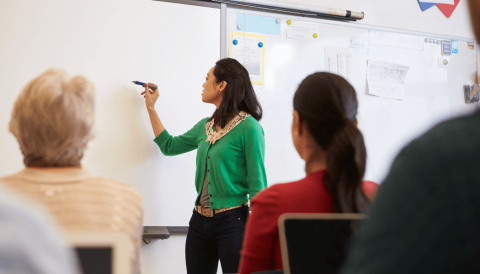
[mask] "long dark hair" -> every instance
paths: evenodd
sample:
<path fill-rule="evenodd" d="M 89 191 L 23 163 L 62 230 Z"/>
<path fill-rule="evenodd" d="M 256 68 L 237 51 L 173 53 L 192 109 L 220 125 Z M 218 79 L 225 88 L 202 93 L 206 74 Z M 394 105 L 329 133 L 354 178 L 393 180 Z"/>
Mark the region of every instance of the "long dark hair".
<path fill-rule="evenodd" d="M 299 114 L 301 120 L 305 123 L 308 130 L 322 150 L 326 151 L 326 172 L 324 180 L 327 188 L 331 193 L 336 213 L 360 213 L 368 206 L 369 201 L 362 188 L 362 180 L 365 172 L 366 162 L 366 150 L 362 134 L 356 127 L 356 119 L 358 103 L 355 90 L 344 78 L 330 73 L 322 72 L 310 75 L 302 81 L 294 96 L 294 108 Z"/>
<path fill-rule="evenodd" d="M 215 118 L 215 123 L 220 125 L 223 128 L 234 115 L 238 115 L 240 111 L 244 111 L 259 121 L 262 117 L 263 110 L 257 98 L 250 79 L 248 71 L 236 59 L 226 58 L 217 61 L 213 73 L 216 79 L 217 84 L 223 81 L 226 81 L 227 85 L 225 89 L 222 101 L 218 109 L 213 114 L 209 121 Z"/>

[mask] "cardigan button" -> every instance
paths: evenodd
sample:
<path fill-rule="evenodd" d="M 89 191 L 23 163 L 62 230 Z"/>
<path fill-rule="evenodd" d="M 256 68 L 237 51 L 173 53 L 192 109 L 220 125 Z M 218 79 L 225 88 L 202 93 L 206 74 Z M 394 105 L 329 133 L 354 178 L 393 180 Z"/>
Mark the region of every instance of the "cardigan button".
<path fill-rule="evenodd" d="M 210 197 L 212 197 L 212 194 L 210 194 Z"/>
<path fill-rule="evenodd" d="M 212 182 L 208 182 L 209 186 L 211 183 Z"/>
<path fill-rule="evenodd" d="M 211 206 L 212 205 L 215 203 L 211 202 Z"/>
<path fill-rule="evenodd" d="M 206 158 L 210 159 L 210 156 L 209 156 Z"/>
<path fill-rule="evenodd" d="M 209 172 L 209 169 L 207 169 L 207 172 Z"/>

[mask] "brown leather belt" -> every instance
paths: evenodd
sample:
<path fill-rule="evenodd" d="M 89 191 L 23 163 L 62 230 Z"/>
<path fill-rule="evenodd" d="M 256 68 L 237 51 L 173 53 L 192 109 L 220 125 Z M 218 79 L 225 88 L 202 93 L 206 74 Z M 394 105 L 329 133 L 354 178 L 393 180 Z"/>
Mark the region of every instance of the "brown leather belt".
<path fill-rule="evenodd" d="M 201 215 L 207 217 L 213 217 L 214 214 L 218 214 L 226 211 L 248 205 L 248 203 L 247 203 L 237 206 L 219 209 L 210 209 L 210 207 L 205 207 L 200 205 L 196 205 L 195 207 L 195 211 L 196 211 Z"/>

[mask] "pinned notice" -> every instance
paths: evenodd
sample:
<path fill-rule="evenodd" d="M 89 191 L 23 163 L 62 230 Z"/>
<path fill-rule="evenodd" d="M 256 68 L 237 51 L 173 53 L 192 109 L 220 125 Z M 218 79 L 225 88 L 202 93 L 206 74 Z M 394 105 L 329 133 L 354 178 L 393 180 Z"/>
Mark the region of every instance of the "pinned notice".
<path fill-rule="evenodd" d="M 452 54 L 452 45 L 451 40 L 442 40 L 442 55 L 446 55 L 448 56 Z"/>
<path fill-rule="evenodd" d="M 240 32 L 231 32 L 230 54 L 230 58 L 236 59 L 238 61 L 246 68 L 253 84 L 263 85 L 264 81 L 264 65 L 265 43 L 265 36 L 246 33 Z"/>
<path fill-rule="evenodd" d="M 287 27 L 286 37 L 288 38 L 299 39 L 308 39 L 317 38 L 318 36 L 315 29 L 304 28 L 298 27 L 288 26 L 290 27 Z"/>
<path fill-rule="evenodd" d="M 389 63 L 378 61 L 368 60 L 367 74 L 368 90 L 369 94 L 381 97 L 395 99 L 404 99 L 404 84 L 407 74 L 409 67 L 401 65 Z"/>
<path fill-rule="evenodd" d="M 452 40 L 452 53 L 458 54 L 458 41 L 454 40 Z"/>
<path fill-rule="evenodd" d="M 349 48 L 331 48 L 325 47 L 325 71 L 336 74 L 340 75 L 352 84 L 354 84 L 354 71 L 352 59 L 352 55 Z"/>

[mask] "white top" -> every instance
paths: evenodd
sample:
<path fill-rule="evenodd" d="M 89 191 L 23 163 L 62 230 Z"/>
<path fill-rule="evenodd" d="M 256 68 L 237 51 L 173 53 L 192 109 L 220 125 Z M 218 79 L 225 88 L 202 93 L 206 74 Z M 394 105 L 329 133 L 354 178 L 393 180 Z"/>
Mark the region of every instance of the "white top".
<path fill-rule="evenodd" d="M 61 234 L 48 215 L 41 206 L 26 206 L 32 202 L 24 201 L 20 198 L 2 187 L 0 187 L 0 274 L 68 274 L 78 274 L 76 264 L 72 250 L 61 240 Z"/>

